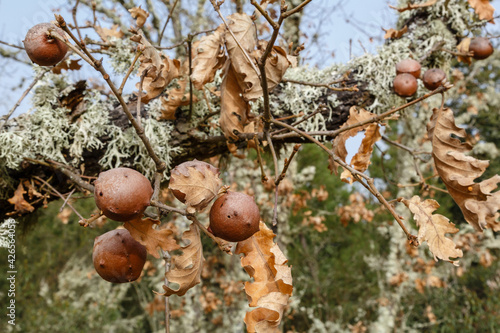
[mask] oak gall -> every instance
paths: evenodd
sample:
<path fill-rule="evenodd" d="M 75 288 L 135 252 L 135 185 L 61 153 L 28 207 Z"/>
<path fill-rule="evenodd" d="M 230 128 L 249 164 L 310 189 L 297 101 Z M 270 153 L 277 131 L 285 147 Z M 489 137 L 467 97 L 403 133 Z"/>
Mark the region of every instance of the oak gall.
<path fill-rule="evenodd" d="M 446 75 L 444 71 L 438 68 L 428 69 L 424 74 L 423 79 L 423 83 L 426 88 L 430 90 L 434 90 L 441 86 L 446 78 Z"/>
<path fill-rule="evenodd" d="M 95 183 L 94 197 L 97 206 L 102 211 L 104 215 L 113 220 L 124 222 L 130 220 L 141 217 L 146 208 L 149 206 L 151 197 L 153 193 L 153 189 L 149 180 L 140 173 L 132 169 L 123 167 L 113 169 L 100 173 L 98 178 Z"/>
<path fill-rule="evenodd" d="M 416 78 L 411 74 L 405 73 L 401 73 L 403 74 L 398 74 L 395 78 L 393 82 L 393 86 L 394 92 L 398 95 L 402 97 L 410 97 L 416 93 L 418 87 L 418 83 Z"/>
<path fill-rule="evenodd" d="M 252 197 L 240 192 L 233 192 L 229 191 L 221 196 L 214 202 L 210 211 L 210 229 L 214 235 L 227 241 L 234 242 L 242 241 L 250 237 L 259 230 L 260 214 L 259 209 Z"/>
<path fill-rule="evenodd" d="M 126 229 L 115 229 L 95 238 L 93 253 L 93 260 L 94 266 L 98 274 L 105 280 L 114 283 L 123 283 L 135 281 L 140 276 L 147 257 L 147 252 L 146 248 L 134 239 Z"/>
<path fill-rule="evenodd" d="M 40 23 L 29 29 L 23 42 L 25 50 L 32 62 L 33 62 L 41 66 L 53 66 L 60 62 L 66 55 L 68 48 L 66 44 L 59 40 L 50 36 L 49 30 L 52 30 L 64 38 L 67 38 L 63 30 L 51 23 Z"/>

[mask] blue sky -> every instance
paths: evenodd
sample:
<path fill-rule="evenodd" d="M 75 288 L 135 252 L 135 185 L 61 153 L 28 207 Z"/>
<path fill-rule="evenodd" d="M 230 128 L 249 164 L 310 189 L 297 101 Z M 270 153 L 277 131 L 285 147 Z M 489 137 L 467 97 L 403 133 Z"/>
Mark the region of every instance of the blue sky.
<path fill-rule="evenodd" d="M 383 28 L 391 28 L 394 24 L 395 17 L 394 10 L 388 8 L 388 4 L 395 4 L 396 0 L 387 1 L 375 0 L 313 0 L 308 6 L 305 19 L 306 23 L 302 28 L 306 35 L 304 40 L 306 49 L 301 55 L 311 63 L 321 67 L 336 62 L 347 62 L 352 51 L 352 56 L 359 56 L 366 51 L 374 52 L 377 46 L 383 42 Z M 22 46 L 22 41 L 27 30 L 34 25 L 41 22 L 46 22 L 54 19 L 53 12 L 54 8 L 60 8 L 60 13 L 64 15 L 68 21 L 72 21 L 70 11 L 75 1 L 59 0 L 0 0 L 0 40 Z M 14 104 L 31 81 L 33 75 L 30 66 L 17 64 L 11 61 L 0 65 L 0 77 L 4 78 L 0 83 L 0 90 L 5 97 L 0 100 L 0 115 L 5 114 Z M 30 98 L 26 98 L 16 113 L 28 111 Z M 500 10 L 500 0 L 496 0 L 491 3 Z M 84 22 L 88 17 L 79 17 L 79 22 Z M 328 11 L 323 9 L 337 5 Z M 316 35 L 320 37 L 318 41 L 314 42 Z M 77 74 L 83 79 L 84 74 Z M 349 44 L 352 39 L 352 48 Z M 28 60 L 26 55 L 21 56 Z"/>

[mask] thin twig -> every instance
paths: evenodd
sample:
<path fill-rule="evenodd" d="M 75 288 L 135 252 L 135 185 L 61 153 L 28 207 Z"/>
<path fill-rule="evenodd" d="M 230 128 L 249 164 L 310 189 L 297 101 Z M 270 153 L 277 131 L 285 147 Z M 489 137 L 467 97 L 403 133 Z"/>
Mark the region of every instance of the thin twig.
<path fill-rule="evenodd" d="M 276 186 L 278 186 L 281 181 L 285 178 L 286 173 L 293 158 L 300 148 L 301 146 L 301 144 L 296 144 L 294 147 L 292 152 L 289 158 L 287 159 L 285 159 L 285 163 L 283 169 L 276 182 Z"/>
<path fill-rule="evenodd" d="M 62 212 L 68 201 L 72 195 L 75 191 L 76 189 L 74 188 L 67 196 L 60 208 L 59 211 L 60 212 Z"/>
<path fill-rule="evenodd" d="M 122 95 L 125 84 L 133 70 L 137 61 L 142 53 L 142 51 L 140 50 L 138 50 L 133 60 L 133 61 L 126 74 L 122 81 L 122 82 L 118 90 L 118 91 Z"/>
<path fill-rule="evenodd" d="M 271 153 L 273 160 L 274 167 L 275 173 L 274 179 L 275 183 L 276 183 L 279 176 L 278 172 L 278 163 L 276 154 L 273 142 L 269 132 L 267 132 L 266 135 L 266 139 L 268 143 Z M 276 184 L 275 189 L 275 196 L 273 212 L 272 228 L 274 233 L 277 234 L 277 227 L 278 229 L 277 222 L 278 224 L 277 217 L 278 194 L 279 192 L 279 184 Z"/>
<path fill-rule="evenodd" d="M 15 48 L 22 50 L 24 50 L 24 47 L 20 46 L 5 42 L 0 40 L 0 44 L 1 44 Z"/>
<path fill-rule="evenodd" d="M 76 0 L 75 6 L 73 7 L 72 12 L 73 20 L 75 25 L 75 29 L 76 29 L 80 40 L 81 42 L 83 46 L 84 44 L 83 39 L 79 28 L 77 22 L 77 8 L 79 4 L 80 0 Z"/>
<path fill-rule="evenodd" d="M 66 200 L 66 199 L 60 192 L 47 182 L 41 178 L 37 176 L 33 176 L 33 178 L 37 179 L 48 187 L 61 198 L 61 199 Z M 82 215 L 68 202 L 67 203 L 67 204 L 80 219 L 84 219 Z"/>
<path fill-rule="evenodd" d="M 36 84 L 47 72 L 51 70 L 50 68 L 45 68 L 44 70 L 37 75 L 33 81 L 29 86 L 23 93 L 19 99 L 16 103 L 3 118 L 4 118 L 4 122 L 0 125 L 0 130 L 6 125 L 9 119 L 14 112 L 31 90 Z"/>
<path fill-rule="evenodd" d="M 257 135 L 255 135 L 254 138 L 255 148 L 257 152 L 258 162 L 260 167 L 261 173 L 261 181 L 263 184 L 267 183 L 268 179 L 264 170 L 262 158 L 260 152 L 260 146 L 259 141 L 257 137 Z"/>
<path fill-rule="evenodd" d="M 330 86 L 338 82 L 334 81 L 327 83 L 314 83 L 289 79 L 283 79 L 282 82 L 286 83 L 290 83 L 302 85 L 324 88 L 328 89 L 332 91 L 344 91 L 355 92 L 359 91 L 359 90 L 356 85 L 355 85 L 351 87 L 343 87 L 339 88 Z"/>
<path fill-rule="evenodd" d="M 294 126 L 294 127 L 307 120 L 313 117 L 317 114 L 325 110 L 326 109 L 326 105 L 322 103 L 322 104 L 319 105 L 317 110 L 316 110 L 310 114 L 299 120 L 291 124 Z M 278 130 L 271 133 L 272 134 L 270 135 L 274 137 L 276 135 L 288 131 L 284 128 L 279 130 Z M 281 119 L 276 119 L 279 120 Z"/>
<path fill-rule="evenodd" d="M 192 40 L 191 38 L 188 42 L 188 56 L 189 76 L 188 75 L 189 83 L 189 97 L 190 95 L 189 104 L 189 113 L 188 118 L 190 121 L 192 117 L 193 107 L 193 85 L 191 77 L 192 73 Z"/>
<path fill-rule="evenodd" d="M 178 0 L 175 0 L 174 4 L 173 4 L 172 8 L 169 12 L 169 16 L 168 16 L 166 21 L 158 38 L 158 45 L 160 48 L 162 40 L 164 32 L 169 22 L 172 17 L 173 13 L 178 2 Z"/>
<path fill-rule="evenodd" d="M 167 275 L 170 271 L 171 265 L 171 256 L 169 252 L 167 251 L 162 251 L 163 255 L 163 259 L 165 262 L 165 272 L 164 270 L 165 275 L 164 282 L 165 286 L 169 287 L 169 282 L 167 276 Z M 166 333 L 170 333 L 170 313 L 169 300 L 169 296 L 165 296 L 165 331 Z"/>
<path fill-rule="evenodd" d="M 157 207 L 162 210 L 168 213 L 169 212 L 174 212 L 184 216 L 188 215 L 187 214 L 187 212 L 185 210 L 169 206 L 162 203 L 157 200 L 151 200 L 150 205 L 154 207 Z"/>
<path fill-rule="evenodd" d="M 80 227 L 81 226 L 85 228 L 89 227 L 92 228 L 92 223 L 97 220 L 104 215 L 102 211 L 98 211 L 100 212 L 97 214 L 91 214 L 91 216 L 89 219 L 85 219 L 83 218 L 79 220 Z"/>

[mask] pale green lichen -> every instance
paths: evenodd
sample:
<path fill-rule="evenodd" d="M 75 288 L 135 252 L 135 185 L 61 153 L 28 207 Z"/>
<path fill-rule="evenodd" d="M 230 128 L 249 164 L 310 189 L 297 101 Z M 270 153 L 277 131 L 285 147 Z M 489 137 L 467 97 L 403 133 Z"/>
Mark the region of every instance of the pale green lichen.
<path fill-rule="evenodd" d="M 127 38 L 122 38 L 110 37 L 109 41 L 112 46 L 111 49 L 109 61 L 113 69 L 114 73 L 119 74 L 125 74 L 129 69 L 132 64 L 135 55 L 134 51 L 136 43 Z M 135 75 L 139 66 L 139 62 L 135 62 L 134 69 L 131 75 Z"/>
<path fill-rule="evenodd" d="M 107 145 L 106 152 L 99 162 L 105 169 L 114 168 L 132 160 L 132 166 L 142 173 L 147 177 L 153 177 L 155 166 L 144 145 L 137 135 L 132 127 L 125 130 L 123 130 L 111 124 L 108 128 L 108 133 L 110 140 Z M 167 165 L 167 171 L 171 165 L 172 156 L 181 152 L 180 148 L 176 147 L 171 147 L 169 143 L 174 125 L 169 122 L 163 122 L 156 120 L 161 115 L 161 107 L 159 99 L 150 103 L 147 108 L 149 111 L 149 119 L 142 119 L 142 125 L 154 151 Z"/>

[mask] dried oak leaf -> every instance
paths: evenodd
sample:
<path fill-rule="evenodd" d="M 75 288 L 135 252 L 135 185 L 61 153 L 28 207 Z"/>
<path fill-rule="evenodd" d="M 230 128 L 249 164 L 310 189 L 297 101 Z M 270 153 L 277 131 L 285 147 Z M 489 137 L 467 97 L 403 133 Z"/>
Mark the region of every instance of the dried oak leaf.
<path fill-rule="evenodd" d="M 142 52 L 139 58 L 140 64 L 138 72 L 138 76 L 143 75 L 144 71 L 148 70 L 143 82 L 143 88 L 146 92 L 146 95 L 142 95 L 141 102 L 146 103 L 161 94 L 169 83 L 175 78 L 180 77 L 180 62 L 176 59 L 171 59 L 159 52 L 146 38 L 141 30 L 133 30 L 134 34 L 130 39 L 138 43 L 138 50 Z M 139 89 L 139 81 L 135 86 Z"/>
<path fill-rule="evenodd" d="M 252 116 L 250 113 L 250 106 L 246 100 L 241 96 L 243 92 L 237 80 L 237 75 L 230 61 L 226 65 L 225 71 L 221 87 L 221 112 L 219 122 L 221 128 L 226 138 L 229 139 L 238 140 L 237 133 L 243 133 L 253 131 L 253 128 L 246 128 L 253 121 Z"/>
<path fill-rule="evenodd" d="M 226 60 L 226 57 L 224 51 L 224 27 L 222 24 L 210 35 L 202 37 L 195 49 L 195 54 L 193 58 L 192 71 L 191 77 L 193 84 L 196 89 L 201 90 L 205 84 L 213 81 L 215 76 L 216 71 L 222 68 Z"/>
<path fill-rule="evenodd" d="M 417 225 L 419 229 L 418 234 L 418 239 L 419 243 L 426 241 L 436 261 L 439 259 L 449 261 L 458 267 L 458 261 L 451 261 L 451 258 L 458 258 L 463 256 L 462 250 L 458 249 L 455 243 L 444 235 L 448 233 L 453 234 L 459 231 L 450 220 L 441 214 L 431 214 L 440 207 L 436 200 L 428 199 L 422 202 L 419 196 L 413 196 L 410 200 L 404 199 L 402 201 L 411 211 L 414 215 Z"/>
<path fill-rule="evenodd" d="M 274 46 L 267 59 L 265 68 L 266 72 L 266 77 L 268 85 L 268 90 L 270 91 L 276 87 L 281 81 L 286 71 L 291 64 L 289 57 L 284 49 L 278 46 Z M 244 93 L 244 98 L 250 101 L 255 100 L 263 95 L 262 85 L 258 84 L 249 91 Z M 264 53 L 268 43 L 267 41 L 258 41 L 258 49 L 253 52 L 252 55 L 256 62 L 259 60 Z"/>
<path fill-rule="evenodd" d="M 408 27 L 406 25 L 400 30 L 396 30 L 392 28 L 388 29 L 387 30 L 382 28 L 385 32 L 384 39 L 396 39 L 400 38 L 408 31 Z"/>
<path fill-rule="evenodd" d="M 101 38 L 105 43 L 109 42 L 109 37 L 115 37 L 121 39 L 124 35 L 124 33 L 120 30 L 119 26 L 115 24 L 111 28 L 111 29 L 100 27 L 102 26 L 95 26 L 95 30 L 96 32 Z"/>
<path fill-rule="evenodd" d="M 352 159 L 351 164 L 355 169 L 361 172 L 366 171 L 371 163 L 370 158 L 373 151 L 373 146 L 381 137 L 380 130 L 379 132 L 380 126 L 372 123 L 366 128 L 364 137 L 358 151 Z"/>
<path fill-rule="evenodd" d="M 242 91 L 244 96 L 253 95 L 253 91 L 261 89 L 259 77 L 254 68 L 242 51 L 231 34 L 227 30 L 225 36 L 226 42 L 226 46 L 230 61 L 236 76 L 237 81 Z M 250 56 L 257 46 L 257 42 L 255 26 L 251 18 L 246 14 L 240 14 L 236 13 L 228 16 L 228 25 L 241 46 L 246 52 Z"/>
<path fill-rule="evenodd" d="M 186 90 L 188 80 L 184 78 L 177 80 L 178 86 L 169 90 L 166 95 L 160 98 L 161 104 L 161 110 L 162 114 L 160 119 L 167 120 L 172 120 L 176 119 L 175 113 L 178 108 L 182 106 L 186 106 L 190 104 L 190 94 Z M 193 95 L 193 103 L 196 103 L 198 101 L 197 97 Z"/>
<path fill-rule="evenodd" d="M 34 207 L 25 200 L 23 195 L 27 193 L 25 190 L 21 181 L 18 186 L 14 193 L 13 197 L 9 198 L 8 202 L 14 205 L 14 209 L 15 211 L 11 213 L 9 213 L 9 215 L 30 213 L 34 211 Z"/>
<path fill-rule="evenodd" d="M 178 249 L 179 247 L 174 238 L 173 231 L 169 229 L 154 229 L 153 225 L 161 223 L 160 221 L 149 218 L 144 219 L 138 218 L 137 219 L 128 221 L 124 223 L 124 227 L 128 230 L 133 238 L 140 243 L 145 246 L 149 254 L 153 255 L 156 258 L 160 258 L 158 247 L 165 251 L 172 251 Z"/>
<path fill-rule="evenodd" d="M 379 125 L 370 123 L 364 125 L 355 127 L 343 132 L 334 139 L 333 146 L 333 153 L 345 162 L 348 154 L 346 147 L 346 142 L 350 137 L 354 137 L 360 131 L 366 130 L 364 138 L 358 152 L 352 159 L 351 164 L 356 163 L 356 170 L 364 172 L 370 163 L 369 159 L 373 150 L 373 144 L 380 138 Z M 359 109 L 354 106 L 350 108 L 350 114 L 348 120 L 343 124 L 341 128 L 350 126 L 370 119 L 375 116 L 375 115 L 363 109 Z M 354 180 L 351 174 L 348 170 L 343 170 L 341 176 L 341 180 L 348 183 L 353 183 Z M 338 164 L 332 161 L 331 160 L 329 168 L 338 176 Z"/>
<path fill-rule="evenodd" d="M 179 285 L 178 289 L 174 290 L 168 286 L 163 286 L 164 291 L 166 292 L 161 295 L 168 296 L 175 294 L 182 297 L 188 290 L 201 282 L 201 274 L 204 261 L 202 245 L 198 227 L 191 223 L 190 229 L 184 232 L 182 238 L 183 240 L 190 241 L 188 245 L 181 247 L 183 254 L 172 257 L 172 268 L 164 275 L 170 283 L 175 283 Z"/>
<path fill-rule="evenodd" d="M 222 181 L 219 177 L 219 170 L 206 162 L 198 161 L 196 160 L 185 162 L 175 167 L 172 171 L 169 185 L 169 189 L 178 191 L 184 194 L 185 203 L 188 207 L 192 207 L 199 211 L 204 209 L 215 197 L 222 186 Z"/>
<path fill-rule="evenodd" d="M 464 38 L 457 46 L 457 50 L 461 53 L 467 54 L 468 52 L 469 54 L 469 48 L 471 40 L 471 38 Z M 457 58 L 459 62 L 463 62 L 467 64 L 471 64 L 471 57 L 466 56 L 462 56 L 458 55 Z"/>
<path fill-rule="evenodd" d="M 494 17 L 493 15 L 495 10 L 493 6 L 491 5 L 489 0 L 468 0 L 469 5 L 472 7 L 477 14 L 479 18 L 480 19 L 489 21 L 490 23 L 494 23 L 493 19 Z"/>
<path fill-rule="evenodd" d="M 142 9 L 140 5 L 139 7 L 134 7 L 128 10 L 131 14 L 132 18 L 136 19 L 136 24 L 138 28 L 142 28 L 145 23 L 147 18 L 149 17 L 149 13 L 143 9 Z"/>
<path fill-rule="evenodd" d="M 427 126 L 428 135 L 432 143 L 432 154 L 437 172 L 447 188 L 449 193 L 462 211 L 467 222 L 479 231 L 489 227 L 495 230 L 500 229 L 500 225 L 496 219 L 496 214 L 500 207 L 500 191 L 491 193 L 500 181 L 500 176 L 496 175 L 479 183 L 473 181 L 481 176 L 489 165 L 489 161 L 475 159 L 475 157 L 464 155 L 472 150 L 472 146 L 466 142 L 462 143 L 459 139 L 451 136 L 462 138 L 466 137 L 466 131 L 456 126 L 452 110 L 448 108 L 441 109 L 434 109 L 431 119 Z"/>
<path fill-rule="evenodd" d="M 279 332 L 278 327 L 281 321 L 284 310 L 293 291 L 291 271 L 291 267 L 287 266 L 287 259 L 277 245 L 273 242 L 274 234 L 263 222 L 260 222 L 260 230 L 247 240 L 238 243 L 236 248 L 235 253 L 244 255 L 241 259 L 241 265 L 254 281 L 245 283 L 245 289 L 249 302 L 249 307 L 258 307 L 247 313 L 244 320 L 247 326 L 247 332 Z"/>
<path fill-rule="evenodd" d="M 62 70 L 66 70 L 67 71 L 71 70 L 76 71 L 78 70 L 83 66 L 79 64 L 80 59 L 75 60 L 71 59 L 68 65 L 68 61 L 62 61 L 52 68 L 52 72 L 55 74 L 61 74 Z"/>

